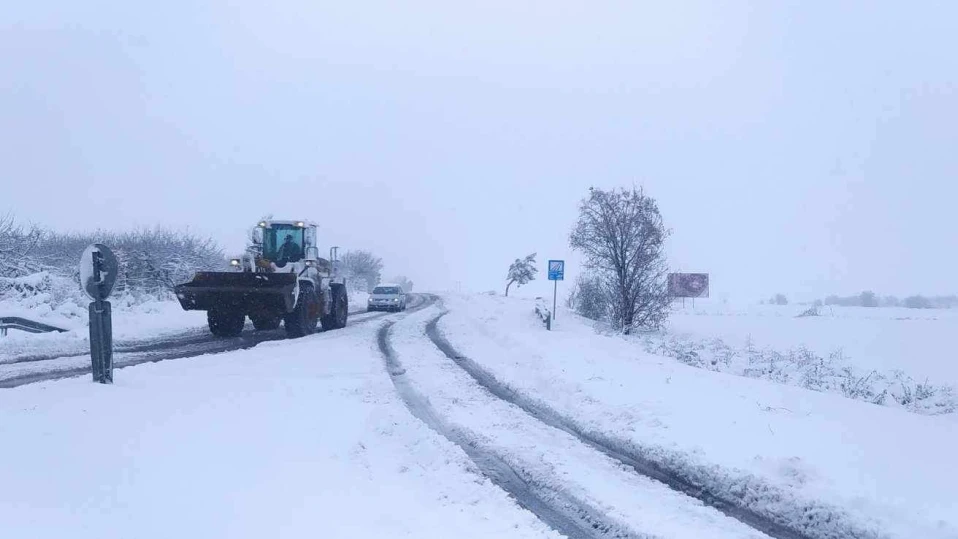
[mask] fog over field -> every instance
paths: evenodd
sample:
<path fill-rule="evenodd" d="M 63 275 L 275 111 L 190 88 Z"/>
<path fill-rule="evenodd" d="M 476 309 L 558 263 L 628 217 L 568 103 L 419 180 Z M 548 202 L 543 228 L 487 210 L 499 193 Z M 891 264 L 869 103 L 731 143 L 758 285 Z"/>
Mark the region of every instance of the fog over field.
<path fill-rule="evenodd" d="M 212 236 L 230 252 L 242 249 L 247 228 L 264 214 L 319 220 L 326 243 L 378 252 L 390 268 L 430 288 L 500 289 L 504 265 L 529 252 L 577 261 L 566 240 L 580 200 L 590 187 L 643 186 L 658 202 L 670 230 L 669 263 L 678 270 L 711 272 L 714 295 L 749 302 L 779 291 L 802 300 L 869 290 L 898 296 L 955 292 L 951 271 L 958 242 L 949 223 L 958 170 L 955 36 L 956 5 L 938 2 L 806 5 L 691 2 L 667 4 L 488 2 L 476 7 L 429 1 L 394 6 L 378 2 L 192 3 L 177 0 L 153 6 L 61 1 L 8 5 L 0 22 L 0 155 L 1 211 L 63 231 L 164 225 Z M 546 293 L 542 280 L 531 289 Z"/>

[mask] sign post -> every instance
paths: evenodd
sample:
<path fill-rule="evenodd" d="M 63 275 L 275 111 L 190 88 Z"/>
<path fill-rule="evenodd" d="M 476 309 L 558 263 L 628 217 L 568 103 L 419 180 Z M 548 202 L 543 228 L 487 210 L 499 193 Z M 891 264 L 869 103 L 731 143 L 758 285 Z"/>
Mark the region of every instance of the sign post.
<path fill-rule="evenodd" d="M 709 298 L 709 274 L 705 273 L 670 273 L 668 277 L 668 289 L 669 293 L 672 298 L 682 298 L 684 308 L 685 302 L 685 298 L 691 298 L 693 309 L 694 307 L 695 298 Z"/>
<path fill-rule="evenodd" d="M 552 315 L 553 321 L 556 317 L 556 308 L 557 304 L 556 300 L 557 296 L 557 282 L 564 279 L 564 260 L 548 260 L 548 279 L 554 281 L 554 295 Z"/>
<path fill-rule="evenodd" d="M 86 293 L 94 301 L 89 304 L 89 327 L 93 381 L 109 385 L 113 381 L 112 340 L 112 321 L 111 304 L 106 300 L 112 291 L 118 274 L 118 261 L 112 251 L 103 244 L 93 244 L 86 249 L 80 259 L 80 281 Z"/>

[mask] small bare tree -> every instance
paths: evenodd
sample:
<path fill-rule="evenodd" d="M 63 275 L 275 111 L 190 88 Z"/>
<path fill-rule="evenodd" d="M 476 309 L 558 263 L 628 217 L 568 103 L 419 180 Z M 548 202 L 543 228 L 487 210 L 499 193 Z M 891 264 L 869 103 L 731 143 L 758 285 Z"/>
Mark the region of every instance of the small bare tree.
<path fill-rule="evenodd" d="M 639 327 L 653 328 L 660 326 L 667 316 L 670 304 L 666 283 L 668 269 L 664 249 L 669 232 L 665 227 L 655 200 L 645 195 L 642 189 L 633 188 L 607 191 L 592 188 L 589 195 L 581 202 L 579 218 L 570 236 L 570 245 L 585 256 L 586 263 L 600 283 L 610 303 L 610 320 L 613 326 L 627 333 Z"/>
<path fill-rule="evenodd" d="M 507 277 L 508 282 L 505 291 L 505 295 L 508 296 L 510 288 L 513 284 L 517 284 L 517 287 L 524 285 L 535 279 L 536 269 L 536 259 L 537 253 L 533 253 L 522 259 L 517 259 L 510 266 Z"/>
<path fill-rule="evenodd" d="M 414 283 L 405 276 L 397 276 L 391 281 L 402 287 L 403 291 L 407 293 L 411 292 L 413 289 Z"/>
<path fill-rule="evenodd" d="M 606 287 L 599 276 L 582 274 L 577 279 L 567 301 L 567 306 L 580 315 L 593 320 L 602 321 L 607 319 L 610 302 L 606 292 Z"/>
<path fill-rule="evenodd" d="M 17 223 L 13 215 L 0 215 L 0 277 L 19 277 L 39 270 L 43 266 L 33 252 L 43 236 L 42 230 L 36 226 L 25 227 Z"/>
<path fill-rule="evenodd" d="M 366 292 L 370 292 L 381 280 L 381 274 L 383 267 L 383 263 L 381 258 L 377 257 L 368 251 L 358 250 L 347 252 L 342 258 L 343 267 L 345 268 L 347 279 L 358 280 L 366 284 Z"/>
<path fill-rule="evenodd" d="M 788 298 L 783 294 L 779 293 L 770 298 L 769 303 L 771 305 L 779 305 L 781 306 L 788 305 Z"/>

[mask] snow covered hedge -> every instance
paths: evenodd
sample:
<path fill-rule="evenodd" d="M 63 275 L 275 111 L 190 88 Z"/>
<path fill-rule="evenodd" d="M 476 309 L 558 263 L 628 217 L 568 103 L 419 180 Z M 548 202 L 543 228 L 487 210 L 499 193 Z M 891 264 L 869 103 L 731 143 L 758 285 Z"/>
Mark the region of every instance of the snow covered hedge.
<path fill-rule="evenodd" d="M 772 381 L 822 392 L 837 393 L 849 398 L 887 406 L 899 406 L 911 412 L 928 415 L 949 414 L 958 410 L 958 398 L 953 387 L 916 380 L 900 370 L 883 373 L 874 370 L 866 372 L 854 367 L 840 349 L 824 357 L 804 347 L 795 348 L 780 352 L 770 348 L 756 348 L 749 341 L 744 348 L 734 348 L 721 339 L 698 340 L 661 335 L 646 335 L 643 340 L 646 351 L 654 354 L 668 356 L 694 367 Z"/>
<path fill-rule="evenodd" d="M 77 282 L 65 277 L 55 275 L 45 271 L 21 277 L 12 278 L 0 277 L 0 306 L 15 307 L 19 310 L 27 310 L 34 313 L 37 309 L 47 309 L 65 318 L 74 318 L 84 316 L 86 312 L 86 302 Z"/>
<path fill-rule="evenodd" d="M 37 257 L 59 274 L 75 277 L 78 259 L 84 248 L 91 243 L 104 243 L 115 252 L 120 263 L 120 271 L 115 290 L 117 295 L 163 299 L 170 297 L 173 286 L 189 280 L 196 271 L 221 269 L 225 267 L 224 253 L 211 239 L 199 237 L 190 233 L 158 228 L 121 233 L 99 232 L 88 234 L 46 234 L 35 250 Z"/>
<path fill-rule="evenodd" d="M 173 285 L 189 280 L 196 271 L 221 269 L 225 267 L 225 260 L 222 250 L 213 240 L 183 231 L 176 231 L 159 227 L 126 232 L 60 233 L 34 227 L 22 227 L 9 216 L 0 218 L 0 277 L 7 279 L 0 286 L 0 299 L 18 297 L 23 300 L 32 295 L 31 301 L 45 300 L 53 302 L 54 306 L 61 304 L 67 296 L 79 296 L 78 272 L 77 267 L 80 255 L 87 246 L 93 243 L 104 243 L 114 250 L 120 262 L 120 270 L 114 295 L 134 302 L 171 298 Z M 63 281 L 74 283 L 72 287 Z"/>

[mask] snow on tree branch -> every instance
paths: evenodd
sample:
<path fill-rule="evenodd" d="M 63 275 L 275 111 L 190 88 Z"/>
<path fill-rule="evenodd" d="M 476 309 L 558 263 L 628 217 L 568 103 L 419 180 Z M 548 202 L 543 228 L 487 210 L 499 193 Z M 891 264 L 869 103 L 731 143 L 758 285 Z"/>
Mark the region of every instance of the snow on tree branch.
<path fill-rule="evenodd" d="M 522 259 L 516 259 L 514 263 L 510 265 L 507 277 L 508 281 L 504 295 L 508 296 L 510 288 L 513 284 L 520 286 L 524 285 L 535 279 L 536 271 L 536 259 L 537 253 L 533 253 Z"/>

